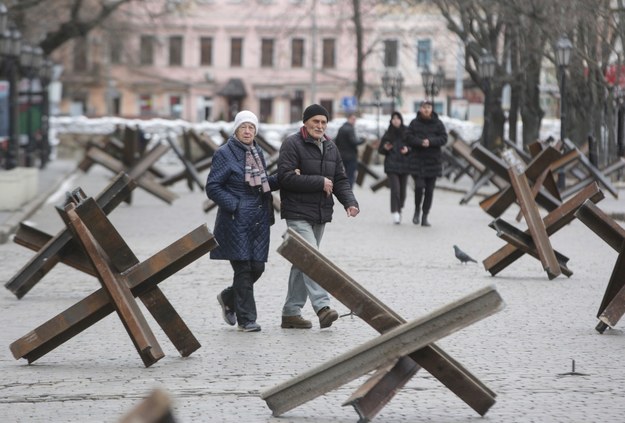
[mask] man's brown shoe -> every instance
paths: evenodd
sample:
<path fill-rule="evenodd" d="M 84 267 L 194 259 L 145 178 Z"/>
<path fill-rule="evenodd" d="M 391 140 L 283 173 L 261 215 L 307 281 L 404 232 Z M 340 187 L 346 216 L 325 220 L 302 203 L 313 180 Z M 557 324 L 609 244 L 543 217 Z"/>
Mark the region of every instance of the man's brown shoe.
<path fill-rule="evenodd" d="M 331 326 L 333 322 L 337 320 L 339 316 L 337 311 L 330 308 L 326 306 L 320 310 L 317 314 L 319 318 L 320 326 L 322 328 L 326 328 Z"/>
<path fill-rule="evenodd" d="M 282 316 L 282 320 L 281 327 L 284 328 L 307 329 L 313 328 L 311 321 L 305 319 L 300 315 L 295 316 Z"/>

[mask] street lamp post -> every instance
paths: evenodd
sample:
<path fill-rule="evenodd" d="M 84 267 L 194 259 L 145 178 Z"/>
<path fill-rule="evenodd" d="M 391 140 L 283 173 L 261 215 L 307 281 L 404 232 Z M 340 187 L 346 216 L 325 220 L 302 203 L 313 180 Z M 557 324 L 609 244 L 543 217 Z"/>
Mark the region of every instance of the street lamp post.
<path fill-rule="evenodd" d="M 569 65 L 573 46 L 568 37 L 562 36 L 557 42 L 554 49 L 555 51 L 556 64 L 558 68 L 560 83 L 560 138 L 562 142 L 565 138 L 566 134 L 566 103 L 565 99 L 566 91 L 566 69 Z M 565 186 L 565 177 L 564 170 L 560 170 L 558 174 L 558 180 L 557 184 L 559 189 L 563 190 Z"/>
<path fill-rule="evenodd" d="M 489 137 L 490 115 L 490 82 L 495 73 L 496 61 L 493 55 L 488 52 L 484 52 L 479 59 L 478 70 L 481 79 L 483 83 L 485 101 L 484 99 L 484 117 L 483 140 L 483 144 L 487 149 L 491 150 L 491 145 Z"/>
<path fill-rule="evenodd" d="M 26 99 L 25 105 L 26 121 L 26 129 L 27 141 L 25 159 L 25 165 L 31 168 L 34 164 L 35 149 L 37 150 L 36 141 L 33 126 L 33 81 L 37 76 L 43 61 L 43 50 L 39 47 L 34 47 L 27 45 L 22 45 L 20 57 L 20 65 L 22 68 L 22 73 L 26 80 L 26 92 L 22 92 Z"/>
<path fill-rule="evenodd" d="M 429 68 L 429 66 L 425 65 L 421 73 L 422 81 L 426 96 L 426 99 L 430 100 L 433 104 L 434 100 L 434 97 L 437 96 L 444 82 L 445 74 L 441 66 L 436 73 L 432 73 Z"/>
<path fill-rule="evenodd" d="M 9 170 L 19 165 L 19 135 L 17 106 L 18 100 L 18 78 L 19 54 L 21 50 L 21 33 L 16 30 L 10 30 L 6 29 L 0 33 L 0 54 L 3 64 L 3 72 L 8 82 L 8 98 L 6 104 L 8 111 L 7 115 L 8 119 L 7 136 L 8 142 L 5 160 L 5 168 Z M 5 17 L 0 19 L 6 25 Z"/>
<path fill-rule="evenodd" d="M 49 59 L 45 59 L 40 68 L 39 73 L 41 92 L 41 134 L 40 167 L 44 168 L 49 160 L 50 156 L 49 131 L 49 120 L 50 116 L 48 88 L 53 76 L 53 71 L 54 63 Z"/>
<path fill-rule="evenodd" d="M 391 97 L 392 101 L 392 111 L 395 111 L 396 98 L 400 96 L 403 86 L 404 78 L 400 71 L 396 71 L 392 73 L 387 69 L 382 77 L 382 85 L 386 96 Z"/>
<path fill-rule="evenodd" d="M 380 90 L 376 88 L 373 93 L 374 95 L 375 103 L 377 111 L 377 139 L 380 140 L 380 117 L 381 99 L 381 95 Z"/>

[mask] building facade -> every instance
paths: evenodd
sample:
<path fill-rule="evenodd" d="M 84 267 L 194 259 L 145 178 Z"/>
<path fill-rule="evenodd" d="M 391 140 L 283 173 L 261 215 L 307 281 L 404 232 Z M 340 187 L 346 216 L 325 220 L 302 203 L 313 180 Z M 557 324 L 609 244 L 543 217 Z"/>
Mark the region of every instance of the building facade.
<path fill-rule="evenodd" d="M 193 122 L 205 120 L 231 120 L 239 110 L 248 109 L 256 113 L 264 123 L 287 123 L 300 120 L 304 107 L 314 102 L 324 105 L 335 118 L 353 109 L 369 113 L 381 107 L 386 114 L 394 108 L 406 113 L 414 112 L 425 95 L 421 71 L 427 67 L 435 72 L 440 68 L 446 75 L 434 99 L 437 110 L 449 114 L 452 99 L 465 97 L 462 50 L 455 35 L 451 34 L 436 9 L 423 6 L 407 9 L 395 1 L 362 1 L 362 13 L 364 92 L 358 105 L 354 103 L 357 70 L 356 61 L 356 33 L 353 16 L 352 2 L 344 0 L 157 0 L 145 2 L 133 2 L 104 28 L 91 32 L 87 37 L 75 40 L 55 53 L 55 59 L 63 64 L 60 113 L 71 115 L 178 118 Z M 382 78 L 385 74 L 395 77 L 401 74 L 402 84 L 392 92 L 383 89 Z"/>

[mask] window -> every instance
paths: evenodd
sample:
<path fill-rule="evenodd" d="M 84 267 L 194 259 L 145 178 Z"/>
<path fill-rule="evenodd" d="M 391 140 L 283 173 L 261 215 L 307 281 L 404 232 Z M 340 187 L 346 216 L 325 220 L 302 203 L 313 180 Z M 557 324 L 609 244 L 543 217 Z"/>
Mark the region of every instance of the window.
<path fill-rule="evenodd" d="M 231 38 L 231 58 L 230 63 L 231 67 L 242 67 L 242 56 L 243 38 Z"/>
<path fill-rule="evenodd" d="M 200 65 L 205 66 L 213 66 L 213 37 L 200 37 Z"/>
<path fill-rule="evenodd" d="M 170 98 L 169 104 L 170 108 L 170 117 L 177 119 L 180 119 L 182 116 L 182 97 L 178 95 L 171 95 Z"/>
<path fill-rule="evenodd" d="M 170 36 L 169 39 L 169 66 L 182 66 L 183 48 L 183 36 Z"/>
<path fill-rule="evenodd" d="M 212 116 L 213 106 L 214 106 L 212 97 L 204 96 L 198 98 L 198 121 L 202 121 L 205 120 L 210 121 Z"/>
<path fill-rule="evenodd" d="M 384 40 L 384 67 L 397 67 L 398 63 L 398 44 L 397 40 Z"/>
<path fill-rule="evenodd" d="M 274 45 L 274 39 L 262 39 L 261 44 L 261 67 L 273 67 Z"/>
<path fill-rule="evenodd" d="M 259 108 L 260 112 L 259 119 L 262 122 L 271 123 L 273 104 L 273 98 L 261 98 Z"/>
<path fill-rule="evenodd" d="M 151 95 L 147 94 L 144 94 L 139 96 L 139 114 L 142 116 L 148 116 L 152 115 L 152 99 Z"/>
<path fill-rule="evenodd" d="M 331 38 L 323 39 L 323 49 L 322 68 L 336 68 L 335 49 L 335 39 Z"/>
<path fill-rule="evenodd" d="M 430 39 L 417 40 L 417 66 L 422 68 L 427 67 L 431 65 L 432 54 L 431 41 Z"/>
<path fill-rule="evenodd" d="M 332 120 L 334 112 L 333 111 L 333 100 L 329 99 L 321 99 L 319 103 L 322 106 L 327 110 L 329 114 L 329 118 L 328 121 Z"/>
<path fill-rule="evenodd" d="M 122 55 L 123 45 L 120 39 L 118 38 L 109 41 L 109 60 L 111 64 L 122 64 Z"/>
<path fill-rule="evenodd" d="M 140 65 L 154 65 L 154 36 L 150 35 L 142 35 L 140 39 Z"/>
<path fill-rule="evenodd" d="M 291 66 L 295 68 L 300 68 L 304 66 L 304 39 L 293 39 L 292 41 L 291 56 L 292 54 Z"/>
<path fill-rule="evenodd" d="M 85 37 L 80 37 L 75 40 L 74 47 L 73 66 L 73 70 L 77 72 L 82 72 L 87 71 L 87 41 Z"/>

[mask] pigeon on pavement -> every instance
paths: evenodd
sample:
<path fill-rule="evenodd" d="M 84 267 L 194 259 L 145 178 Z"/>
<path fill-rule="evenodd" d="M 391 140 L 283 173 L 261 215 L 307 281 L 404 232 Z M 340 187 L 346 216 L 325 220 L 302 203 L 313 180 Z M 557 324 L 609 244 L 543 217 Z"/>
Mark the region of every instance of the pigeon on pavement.
<path fill-rule="evenodd" d="M 477 261 L 461 250 L 458 246 L 454 245 L 453 247 L 455 252 L 455 256 L 464 264 L 466 264 L 466 262 L 472 262 L 477 263 Z"/>

